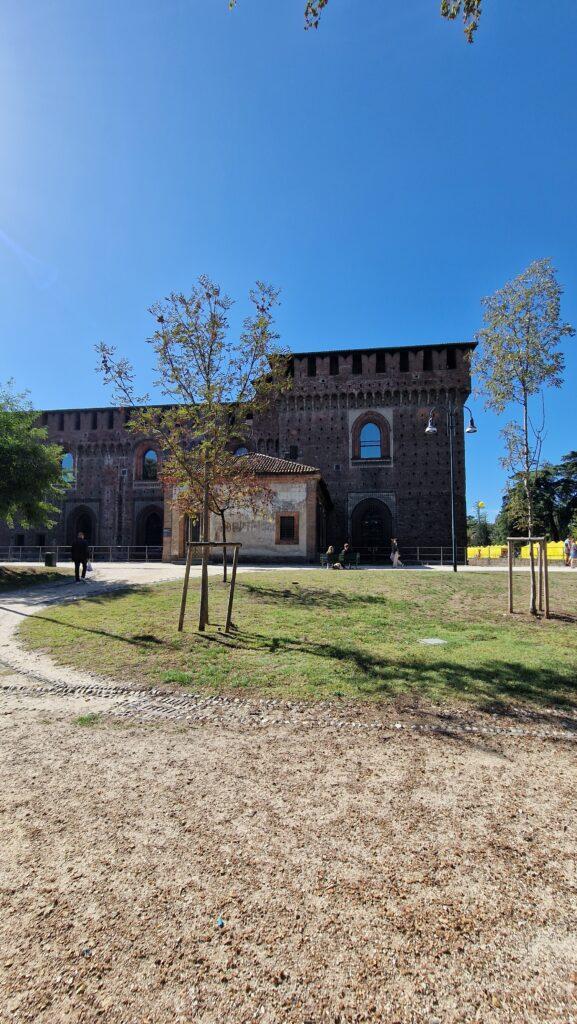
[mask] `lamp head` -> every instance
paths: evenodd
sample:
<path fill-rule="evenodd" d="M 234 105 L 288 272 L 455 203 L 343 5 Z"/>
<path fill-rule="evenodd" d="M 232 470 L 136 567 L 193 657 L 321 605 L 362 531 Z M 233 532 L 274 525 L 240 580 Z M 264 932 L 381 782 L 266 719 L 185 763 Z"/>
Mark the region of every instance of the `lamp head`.
<path fill-rule="evenodd" d="M 471 415 L 469 424 L 466 429 L 464 433 L 471 434 L 477 433 L 477 428 L 475 424 L 472 416 Z"/>
<path fill-rule="evenodd" d="M 429 420 L 425 430 L 425 434 L 430 435 L 437 435 L 437 429 L 434 423 L 433 414 L 429 415 Z"/>

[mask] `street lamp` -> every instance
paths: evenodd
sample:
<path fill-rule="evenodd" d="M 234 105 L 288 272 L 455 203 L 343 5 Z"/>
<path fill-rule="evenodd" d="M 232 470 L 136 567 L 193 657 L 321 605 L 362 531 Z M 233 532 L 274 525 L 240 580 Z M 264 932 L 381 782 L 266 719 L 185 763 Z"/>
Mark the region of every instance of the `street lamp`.
<path fill-rule="evenodd" d="M 454 454 L 454 442 L 456 435 L 456 405 L 451 401 L 442 406 L 446 411 L 447 429 L 449 440 L 450 474 L 451 504 L 452 563 L 454 572 L 457 572 L 457 550 L 455 526 L 455 477 Z M 428 422 L 425 432 L 426 435 L 436 435 L 438 431 L 435 422 L 435 415 L 438 405 L 430 410 Z M 465 430 L 466 434 L 476 434 L 477 430 L 470 408 L 465 404 L 462 408 L 468 410 L 470 418 L 469 423 Z"/>

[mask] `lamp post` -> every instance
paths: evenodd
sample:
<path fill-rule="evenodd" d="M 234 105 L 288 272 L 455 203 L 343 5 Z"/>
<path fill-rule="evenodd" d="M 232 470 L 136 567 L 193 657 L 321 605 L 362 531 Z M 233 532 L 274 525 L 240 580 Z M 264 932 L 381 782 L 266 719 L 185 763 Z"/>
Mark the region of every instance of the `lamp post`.
<path fill-rule="evenodd" d="M 457 572 L 457 550 L 455 524 L 455 476 L 454 453 L 454 444 L 456 436 L 456 414 L 457 408 L 452 400 L 440 407 L 445 408 L 446 414 L 447 430 L 449 441 L 450 475 L 451 509 L 452 562 L 454 572 Z M 438 431 L 435 422 L 435 414 L 438 406 L 434 406 L 430 411 L 428 423 L 424 433 L 428 435 L 436 435 Z M 470 408 L 465 405 L 461 407 L 469 412 L 470 422 L 464 433 L 475 434 L 477 430 Z"/>

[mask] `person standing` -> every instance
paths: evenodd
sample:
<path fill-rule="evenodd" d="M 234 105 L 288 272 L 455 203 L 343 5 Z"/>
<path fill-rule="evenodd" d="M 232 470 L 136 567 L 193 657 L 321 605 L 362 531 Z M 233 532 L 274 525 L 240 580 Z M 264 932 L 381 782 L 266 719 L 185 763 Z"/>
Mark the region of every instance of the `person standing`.
<path fill-rule="evenodd" d="M 574 537 L 571 541 L 570 556 L 570 568 L 577 568 L 577 541 Z"/>
<path fill-rule="evenodd" d="M 391 553 L 390 557 L 392 562 L 392 567 L 396 568 L 403 565 L 400 559 L 400 552 L 397 540 L 396 538 L 391 538 Z"/>
<path fill-rule="evenodd" d="M 569 535 L 564 542 L 564 558 L 566 567 L 570 567 L 571 563 L 571 551 L 572 537 Z"/>
<path fill-rule="evenodd" d="M 86 581 L 86 575 L 89 552 L 89 547 L 83 533 L 79 532 L 76 539 L 71 546 L 71 557 L 74 563 L 75 569 L 75 582 Z M 80 578 L 80 566 L 82 566 L 82 575 Z"/>

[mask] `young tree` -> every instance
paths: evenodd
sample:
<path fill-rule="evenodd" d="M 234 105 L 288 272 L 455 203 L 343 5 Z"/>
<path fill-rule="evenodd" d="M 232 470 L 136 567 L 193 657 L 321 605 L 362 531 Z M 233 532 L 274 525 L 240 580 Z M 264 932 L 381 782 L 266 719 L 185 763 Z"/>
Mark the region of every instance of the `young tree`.
<path fill-rule="evenodd" d="M 245 318 L 238 338 L 231 337 L 228 316 L 232 301 L 208 276 L 201 276 L 188 294 L 174 293 L 150 308 L 156 327 L 148 342 L 153 349 L 156 374 L 155 384 L 171 403 L 165 407 L 150 407 L 148 395 L 135 395 L 133 367 L 126 359 L 117 359 L 114 349 L 104 344 L 98 346 L 104 380 L 114 386 L 117 400 L 133 408 L 129 427 L 139 435 L 156 437 L 163 450 L 162 477 L 177 486 L 182 504 L 197 509 L 200 495 L 201 540 L 209 542 L 211 501 L 216 508 L 218 490 L 225 480 L 240 486 L 242 471 L 239 460 L 232 457 L 235 447 L 245 439 L 249 418 L 265 411 L 278 393 L 288 385 L 286 355 L 278 349 L 273 313 L 278 301 L 278 291 L 259 281 L 249 294 L 252 312 Z M 199 629 L 203 630 L 208 622 L 208 548 L 203 548 Z"/>
<path fill-rule="evenodd" d="M 250 455 L 227 454 L 219 466 L 220 476 L 214 475 L 209 494 L 209 511 L 221 520 L 222 542 L 227 542 L 227 514 L 232 510 L 249 511 L 256 515 L 263 512 L 272 502 L 272 492 L 255 473 Z M 180 512 L 195 521 L 201 521 L 204 496 L 203 480 L 199 478 L 188 482 L 188 486 L 184 486 L 176 498 Z M 223 553 L 223 582 L 227 583 L 227 556 L 225 547 Z"/>
<path fill-rule="evenodd" d="M 476 334 L 481 347 L 474 361 L 474 367 L 486 399 L 486 406 L 501 415 L 510 406 L 519 415 L 504 427 L 505 453 L 501 463 L 513 473 L 518 473 L 523 486 L 528 534 L 532 536 L 535 526 L 534 503 L 534 475 L 539 466 L 544 435 L 544 413 L 543 392 L 546 387 L 561 387 L 563 380 L 564 358 L 559 346 L 563 338 L 575 334 L 574 327 L 562 322 L 560 306 L 562 292 L 549 259 L 536 260 L 520 275 L 490 297 L 484 299 L 484 327 Z M 531 613 L 537 615 L 534 554 L 530 544 Z M 532 419 L 533 407 L 538 402 L 540 423 Z"/>
<path fill-rule="evenodd" d="M 26 394 L 15 394 L 10 381 L 7 386 L 0 386 L 0 519 L 6 521 L 11 528 L 17 522 L 26 527 L 52 526 L 59 516 L 60 510 L 56 504 L 67 490 L 61 463 L 63 453 L 59 445 L 47 444 L 47 430 L 37 425 L 38 413 L 33 410 Z"/>

